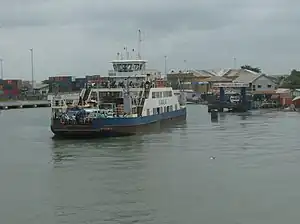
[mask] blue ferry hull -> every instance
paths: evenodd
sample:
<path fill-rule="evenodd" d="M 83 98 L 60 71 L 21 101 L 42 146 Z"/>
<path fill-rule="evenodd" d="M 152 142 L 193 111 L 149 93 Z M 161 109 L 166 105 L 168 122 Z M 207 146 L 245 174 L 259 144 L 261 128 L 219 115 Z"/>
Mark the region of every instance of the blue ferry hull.
<path fill-rule="evenodd" d="M 108 137 L 119 136 L 134 135 L 148 130 L 152 124 L 168 122 L 174 122 L 177 120 L 185 120 L 187 112 L 185 107 L 181 109 L 176 111 L 143 117 L 127 118 L 98 118 L 93 120 L 91 124 L 87 125 L 68 125 L 62 124 L 57 120 L 52 122 L 51 129 L 54 134 L 59 137 Z"/>

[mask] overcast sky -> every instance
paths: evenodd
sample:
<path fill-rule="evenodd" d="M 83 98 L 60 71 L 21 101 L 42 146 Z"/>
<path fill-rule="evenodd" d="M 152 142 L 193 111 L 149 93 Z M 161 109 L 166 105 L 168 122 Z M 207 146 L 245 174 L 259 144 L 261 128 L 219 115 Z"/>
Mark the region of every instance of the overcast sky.
<path fill-rule="evenodd" d="M 109 61 L 115 59 L 117 52 L 122 50 L 125 45 L 130 49 L 137 47 L 137 30 L 141 29 L 143 34 L 142 53 L 143 58 L 149 61 L 148 68 L 157 68 L 164 72 L 164 55 L 168 55 L 168 68 L 185 68 L 185 59 L 188 68 L 207 69 L 229 68 L 234 66 L 233 57 L 237 58 L 237 65 L 248 64 L 261 67 L 263 71 L 272 74 L 288 73 L 291 68 L 300 68 L 300 1 L 292 0 L 254 0 L 248 1 L 238 0 L 144 0 L 9 0 L 0 0 L 0 55 L 4 60 L 4 76 L 11 78 L 17 78 L 30 79 L 31 73 L 29 48 L 34 48 L 35 60 L 35 77 L 40 80 L 49 76 L 60 74 L 79 76 L 86 73 L 97 74 L 107 74 L 107 70 L 111 68 Z"/>

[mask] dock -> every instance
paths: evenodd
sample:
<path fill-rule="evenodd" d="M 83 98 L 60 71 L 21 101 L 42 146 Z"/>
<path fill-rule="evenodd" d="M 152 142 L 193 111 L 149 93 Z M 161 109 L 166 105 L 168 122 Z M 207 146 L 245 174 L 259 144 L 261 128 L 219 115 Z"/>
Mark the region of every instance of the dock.
<path fill-rule="evenodd" d="M 246 105 L 242 103 L 236 103 L 222 102 L 218 101 L 213 103 L 208 104 L 208 112 L 210 112 L 214 110 L 217 110 L 219 112 L 224 112 L 224 109 L 226 109 L 231 112 L 247 112 L 249 107 L 246 103 Z"/>
<path fill-rule="evenodd" d="M 12 109 L 25 108 L 30 108 L 47 107 L 51 107 L 51 105 L 50 101 L 46 100 L 37 100 L 33 101 L 10 101 L 0 102 L 0 110 Z"/>
<path fill-rule="evenodd" d="M 219 88 L 219 99 L 209 103 L 208 106 L 208 112 L 214 111 L 223 112 L 225 108 L 229 111 L 236 112 L 246 112 L 250 109 L 249 105 L 249 101 L 247 100 L 246 89 L 248 86 L 248 84 L 240 83 L 218 83 L 213 85 L 214 88 Z M 231 102 L 230 100 L 226 100 L 225 97 L 225 88 L 229 88 L 231 89 L 236 88 L 240 89 L 240 95 L 241 99 L 237 102 Z"/>

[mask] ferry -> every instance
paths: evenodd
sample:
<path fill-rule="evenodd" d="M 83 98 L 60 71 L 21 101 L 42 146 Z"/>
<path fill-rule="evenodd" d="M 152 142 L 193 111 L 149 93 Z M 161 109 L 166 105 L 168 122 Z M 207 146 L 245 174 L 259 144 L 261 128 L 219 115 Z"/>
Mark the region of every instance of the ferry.
<path fill-rule="evenodd" d="M 51 124 L 51 129 L 55 136 L 62 137 L 95 137 L 99 136 L 106 137 L 130 135 L 134 135 L 145 131 L 149 128 L 151 124 L 167 122 L 175 122 L 178 120 L 186 120 L 187 111 L 186 106 L 186 98 L 183 92 L 178 96 L 174 94 L 172 87 L 168 87 L 163 80 L 163 79 L 152 74 L 146 74 L 145 70 L 147 61 L 140 59 L 130 59 L 128 57 L 115 60 L 111 62 L 116 75 L 107 82 L 97 85 L 87 85 L 81 92 L 77 100 L 69 101 L 62 96 L 58 95 L 54 96 L 51 102 L 52 111 Z"/>

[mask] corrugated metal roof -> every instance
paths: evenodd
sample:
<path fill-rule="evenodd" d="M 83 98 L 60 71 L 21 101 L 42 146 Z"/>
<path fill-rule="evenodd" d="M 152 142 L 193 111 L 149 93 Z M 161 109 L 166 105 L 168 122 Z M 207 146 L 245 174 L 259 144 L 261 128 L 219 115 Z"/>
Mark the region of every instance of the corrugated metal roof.
<path fill-rule="evenodd" d="M 234 82 L 243 83 L 247 83 L 245 84 L 251 83 L 255 80 L 261 76 L 263 75 L 261 74 L 256 73 L 248 72 L 246 69 L 245 72 L 239 74 L 239 75 L 234 81 Z"/>
<path fill-rule="evenodd" d="M 209 69 L 211 70 L 206 70 L 211 73 L 215 76 L 219 76 L 220 77 L 227 73 L 230 69 Z"/>
<path fill-rule="evenodd" d="M 282 88 L 278 88 L 276 91 L 276 93 L 280 93 L 278 94 L 285 93 L 290 93 L 290 89 Z"/>
<path fill-rule="evenodd" d="M 227 78 L 232 80 L 234 78 L 240 76 L 245 76 L 245 73 L 248 77 L 254 77 L 262 75 L 262 73 L 257 73 L 253 71 L 244 69 L 191 69 L 187 71 L 179 71 L 181 70 L 175 71 L 173 68 L 169 74 L 176 74 L 181 73 L 183 74 L 189 72 L 187 73 L 192 73 L 194 76 L 199 77 L 222 77 Z"/>
<path fill-rule="evenodd" d="M 206 70 L 200 70 L 196 69 L 198 70 L 192 70 L 191 73 L 192 71 L 194 75 L 198 77 L 210 77 L 215 75 Z"/>
<path fill-rule="evenodd" d="M 45 88 L 49 86 L 48 84 L 38 83 L 34 86 L 34 89 L 40 89 Z"/>
<path fill-rule="evenodd" d="M 300 99 L 300 96 L 298 96 L 296 97 L 291 101 L 296 101 Z"/>
<path fill-rule="evenodd" d="M 274 94 L 277 92 L 274 90 L 260 90 L 262 91 L 257 91 L 251 92 L 254 94 Z"/>
<path fill-rule="evenodd" d="M 221 76 L 225 77 L 230 78 L 237 76 L 242 72 L 245 70 L 241 69 L 229 69 L 230 70 L 226 70 L 228 71 L 226 72 Z"/>
<path fill-rule="evenodd" d="M 225 77 L 219 76 L 213 76 L 209 78 L 204 81 L 217 82 L 219 81 L 224 82 L 228 82 L 232 80 Z"/>

